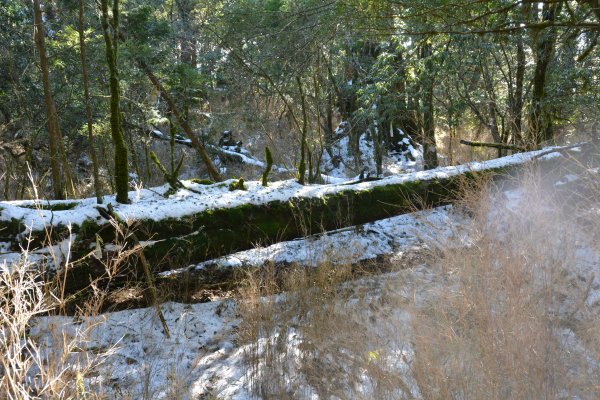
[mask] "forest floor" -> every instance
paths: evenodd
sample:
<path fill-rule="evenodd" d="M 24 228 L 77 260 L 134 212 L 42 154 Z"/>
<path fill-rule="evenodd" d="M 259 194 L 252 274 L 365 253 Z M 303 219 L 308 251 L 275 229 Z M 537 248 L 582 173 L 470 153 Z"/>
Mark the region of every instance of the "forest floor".
<path fill-rule="evenodd" d="M 189 304 L 166 302 L 159 305 L 171 335 L 167 338 L 154 307 L 103 313 L 91 311 L 75 317 L 59 316 L 32 317 L 28 322 L 27 341 L 45 363 L 36 376 L 54 375 L 65 384 L 64 392 L 80 398 L 162 399 L 377 398 L 599 398 L 600 344 L 600 209 L 597 170 L 589 171 L 589 176 L 566 176 L 548 181 L 542 173 L 531 170 L 503 182 L 485 183 L 466 189 L 463 198 L 451 206 L 433 208 L 357 226 L 232 254 L 190 267 L 197 270 L 213 267 L 249 267 L 236 291 L 203 303 Z M 555 189 L 578 180 L 585 181 L 586 192 L 567 197 L 555 195 Z M 225 192 L 214 194 L 215 202 L 224 201 Z M 156 191 L 148 191 L 145 195 L 160 200 Z M 143 207 L 133 205 L 131 209 L 145 212 Z M 241 197 L 256 196 L 254 190 Z M 279 188 L 291 183 L 274 183 Z"/>

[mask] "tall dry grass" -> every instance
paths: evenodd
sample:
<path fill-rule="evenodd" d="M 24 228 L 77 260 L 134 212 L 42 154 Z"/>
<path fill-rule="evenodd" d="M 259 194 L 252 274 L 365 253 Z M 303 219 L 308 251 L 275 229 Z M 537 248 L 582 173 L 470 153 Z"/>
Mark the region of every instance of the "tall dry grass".
<path fill-rule="evenodd" d="M 37 318 L 54 313 L 60 303 L 60 298 L 50 290 L 43 273 L 30 259 L 28 250 L 24 250 L 20 262 L 10 265 L 3 264 L 0 273 L 0 398 L 13 400 L 40 399 L 52 399 L 97 398 L 87 393 L 83 378 L 88 371 L 99 362 L 101 355 L 92 355 L 80 351 L 80 347 L 86 342 L 87 332 L 92 326 L 83 326 L 73 332 L 63 331 L 60 326 L 48 327 L 50 333 L 41 337 L 31 331 Z"/>
<path fill-rule="evenodd" d="M 273 267 L 250 275 L 240 301 L 243 323 L 240 328 L 240 341 L 246 345 L 246 360 L 250 371 L 248 384 L 255 396 L 266 399 L 304 398 L 451 399 L 527 399 L 600 398 L 600 280 L 600 202 L 597 195 L 573 195 L 572 191 L 593 188 L 596 181 L 556 185 L 557 177 L 532 169 L 515 180 L 497 183 L 481 182 L 465 190 L 462 203 L 455 206 L 455 212 L 466 212 L 473 222 L 456 237 L 468 235 L 470 244 L 462 247 L 443 238 L 428 242 L 429 255 L 407 264 L 395 265 L 397 272 L 348 282 L 353 276 L 351 266 L 322 265 L 312 270 L 297 268 L 282 273 Z"/>
<path fill-rule="evenodd" d="M 9 262 L 3 260 L 0 264 L 0 399 L 20 400 L 37 399 L 96 399 L 105 398 L 104 394 L 91 392 L 83 379 L 110 355 L 115 348 L 108 348 L 101 352 L 86 349 L 90 333 L 103 320 L 97 316 L 107 295 L 106 289 L 100 289 L 97 281 L 91 282 L 87 289 L 91 294 L 77 303 L 75 315 L 66 318 L 66 304 L 73 301 L 65 296 L 66 272 L 71 266 L 70 253 L 70 237 L 63 244 L 53 242 L 50 227 L 45 227 L 47 246 L 41 253 L 30 250 L 32 240 L 23 248 L 17 260 Z M 98 260 L 104 264 L 108 281 L 117 274 L 119 266 L 128 254 L 125 250 L 118 250 L 110 258 Z M 66 323 L 73 318 L 79 320 L 78 324 Z M 40 318 L 51 317 L 40 323 Z"/>
<path fill-rule="evenodd" d="M 583 227 L 576 208 L 566 206 L 554 186 L 555 181 L 542 179 L 538 171 L 529 171 L 514 190 L 508 203 L 505 194 L 490 186 L 471 195 L 465 202 L 475 216 L 469 233 L 473 245 L 464 249 L 444 249 L 438 262 L 438 272 L 447 278 L 447 284 L 439 286 L 435 292 L 421 304 L 415 304 L 412 310 L 412 340 L 415 356 L 411 374 L 418 383 L 422 398 L 478 398 L 497 399 L 520 398 L 599 398 L 600 390 L 595 381 L 600 371 L 597 356 L 587 359 L 588 345 L 590 354 L 599 350 L 594 338 L 600 331 L 594 332 L 580 328 L 600 323 L 599 313 L 586 310 L 594 275 L 587 275 L 581 252 L 598 255 L 600 250 Z M 588 344 L 580 348 L 572 343 L 573 338 Z M 591 226 L 600 227 L 598 218 Z"/>

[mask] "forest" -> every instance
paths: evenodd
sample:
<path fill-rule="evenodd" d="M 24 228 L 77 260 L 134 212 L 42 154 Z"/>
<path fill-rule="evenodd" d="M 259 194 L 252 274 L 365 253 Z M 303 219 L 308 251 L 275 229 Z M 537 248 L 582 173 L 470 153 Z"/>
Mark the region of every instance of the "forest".
<path fill-rule="evenodd" d="M 600 1 L 593 0 L 0 0 L 0 399 L 353 399 L 600 398 L 600 331 Z"/>
<path fill-rule="evenodd" d="M 106 2 L 46 1 L 32 3 L 4 0 L 0 16 L 2 23 L 2 74 L 0 80 L 2 195 L 5 200 L 32 199 L 31 178 L 43 198 L 63 199 L 117 194 L 118 202 L 127 202 L 126 193 L 135 184 L 153 186 L 164 183 L 165 175 L 213 179 L 238 178 L 243 171 L 220 166 L 237 158 L 214 148 L 229 130 L 234 151 L 238 141 L 262 161 L 267 146 L 276 164 L 285 166 L 300 182 L 317 183 L 330 166 L 339 123 L 346 122 L 351 156 L 359 155 L 361 133 L 374 148 L 371 174 L 382 175 L 383 156 L 403 150 L 402 138 L 423 147 L 423 169 L 469 161 L 460 139 L 510 145 L 497 148 L 497 155 L 598 135 L 598 6 L 595 1 L 497 2 L 350 1 L 308 2 L 262 1 L 204 2 L 195 0 Z M 194 151 L 183 151 L 177 139 L 188 139 Z M 364 166 L 348 161 L 358 174 Z"/>

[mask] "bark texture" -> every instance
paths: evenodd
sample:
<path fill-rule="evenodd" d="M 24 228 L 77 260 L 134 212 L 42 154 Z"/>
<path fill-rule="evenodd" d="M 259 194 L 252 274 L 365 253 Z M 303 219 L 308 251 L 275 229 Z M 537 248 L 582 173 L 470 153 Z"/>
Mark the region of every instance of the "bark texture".
<path fill-rule="evenodd" d="M 79 17 L 78 24 L 80 51 L 80 55 L 84 93 L 85 108 L 86 114 L 88 135 L 89 149 L 90 155 L 92 162 L 94 185 L 94 187 L 97 203 L 102 204 L 103 200 L 99 176 L 98 162 L 93 135 L 93 120 L 91 108 L 91 104 L 89 90 L 89 78 L 87 66 L 84 25 L 84 0 L 80 0 L 79 5 Z"/>
<path fill-rule="evenodd" d="M 114 169 L 116 196 L 116 200 L 121 203 L 128 203 L 129 176 L 128 171 L 128 151 L 126 146 L 122 124 L 122 118 L 120 110 L 120 87 L 117 62 L 118 46 L 117 34 L 119 27 L 119 0 L 114 0 L 112 7 L 112 19 L 109 23 L 108 6 L 108 0 L 101 0 L 102 24 L 105 42 L 107 63 L 109 68 L 110 94 L 110 117 L 111 135 L 115 152 Z"/>

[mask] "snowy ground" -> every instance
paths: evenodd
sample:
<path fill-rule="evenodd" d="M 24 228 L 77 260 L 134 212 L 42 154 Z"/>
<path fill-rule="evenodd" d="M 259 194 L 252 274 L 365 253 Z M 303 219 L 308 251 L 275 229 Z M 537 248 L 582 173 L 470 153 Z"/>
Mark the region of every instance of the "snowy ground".
<path fill-rule="evenodd" d="M 273 373 L 261 364 L 253 369 L 247 364 L 247 354 L 265 349 L 273 338 L 267 335 L 255 343 L 241 343 L 238 336 L 242 321 L 238 304 L 229 298 L 208 303 L 192 304 L 165 303 L 161 305 L 172 336 L 166 339 L 153 308 L 122 311 L 84 318 L 56 317 L 37 318 L 29 332 L 31 338 L 42 342 L 44 351 L 60 353 L 63 344 L 73 340 L 78 345 L 70 349 L 69 361 L 92 366 L 83 379 L 88 390 L 104 393 L 107 398 L 139 399 L 247 399 L 256 397 L 251 385 Z M 468 247 L 472 243 L 468 217 L 451 207 L 442 207 L 379 221 L 356 228 L 344 229 L 317 236 L 238 253 L 192 267 L 203 268 L 212 264 L 222 266 L 261 265 L 266 261 L 312 265 L 325 261 L 342 264 L 384 256 L 400 261 L 403 255 L 426 248 Z M 410 344 L 409 313 L 402 303 L 392 304 L 383 319 L 380 302 L 392 292 L 395 299 L 411 299 L 415 302 L 427 301 L 436 288 L 446 285 L 447 281 L 428 265 L 416 262 L 396 272 L 350 282 L 344 285 L 360 294 L 365 304 L 352 297 L 345 299 L 338 312 L 361 320 L 351 321 L 374 346 L 366 355 L 367 364 L 384 363 L 385 367 L 397 370 L 413 395 L 420 397 L 407 371 L 414 357 Z M 230 192 L 223 188 L 195 186 L 203 195 L 181 190 L 173 196 L 182 208 L 174 210 L 160 195 L 162 188 L 134 193 L 134 204 L 119 206 L 118 211 L 127 216 L 178 215 L 183 210 L 204 208 L 289 198 L 298 195 L 319 195 L 347 188 L 347 185 L 300 186 L 290 180 L 263 188 L 257 183 L 251 183 L 248 192 Z M 585 304 L 590 313 L 600 313 L 600 253 L 583 240 L 575 252 L 575 261 L 565 276 L 570 285 L 586 292 Z M 302 365 L 299 334 L 302 325 L 296 322 L 287 329 L 284 342 L 287 359 L 278 365 L 285 366 L 285 379 L 294 398 L 321 398 L 316 384 L 305 380 L 298 370 Z M 519 218 L 528 218 L 527 203 L 523 212 L 523 196 L 518 189 L 502 193 L 495 204 L 496 212 L 516 213 Z M 562 327 L 555 332 L 573 352 L 588 353 L 593 361 L 599 349 L 591 349 L 570 327 Z M 387 178 L 389 180 L 417 179 L 457 173 L 461 170 L 482 168 L 484 164 L 469 165 Z M 348 398 L 349 393 L 360 393 L 363 398 L 373 398 L 376 389 L 370 381 L 358 378 L 356 387 L 342 387 L 338 398 Z M 32 220 L 39 218 L 50 221 L 51 214 L 19 207 L 22 203 L 3 203 L 2 218 L 18 213 L 31 213 Z M 80 218 L 77 213 L 92 209 L 92 201 L 85 200 L 71 213 L 62 211 L 59 217 L 65 221 Z M 492 162 L 494 166 L 509 165 L 532 158 L 530 153 Z M 281 294 L 274 302 L 283 301 L 293 294 Z M 371 185 L 379 182 L 358 184 Z"/>
<path fill-rule="evenodd" d="M 264 365 L 251 368 L 246 355 L 274 348 L 278 336 L 264 338 L 256 343 L 239 343 L 238 328 L 242 322 L 234 300 L 225 299 L 208 303 L 190 305 L 167 303 L 161 306 L 171 332 L 171 339 L 165 338 L 153 308 L 117 312 L 77 321 L 67 317 L 39 318 L 31 332 L 32 337 L 45 341 L 61 339 L 49 347 L 56 351 L 56 343 L 62 343 L 63 336 L 76 337 L 77 331 L 86 333 L 80 336 L 84 339 L 72 359 L 103 361 L 86 375 L 85 382 L 91 390 L 104 392 L 109 398 L 195 399 L 200 398 L 239 399 L 257 398 L 251 388 L 262 379 L 269 379 L 274 372 Z M 293 262 L 312 265 L 324 260 L 345 263 L 386 255 L 394 259 L 423 247 L 469 247 L 468 218 L 449 207 L 442 207 L 367 224 L 360 229 L 346 229 L 311 238 L 281 243 L 269 247 L 243 252 L 196 266 L 200 269 L 207 264 L 230 265 L 261 265 L 264 261 Z M 418 303 L 430 300 L 433 292 L 448 284 L 446 278 L 425 264 L 417 263 L 395 272 L 343 284 L 361 296 L 352 296 L 341 305 L 341 310 L 348 308 L 347 315 L 374 349 L 367 356 L 397 370 L 413 395 L 420 397 L 407 371 L 414 357 L 410 344 L 409 311 L 401 304 L 393 304 L 382 321 L 380 309 L 383 299 L 415 299 Z M 319 398 L 319 382 L 307 382 L 299 369 L 307 361 L 298 349 L 302 344 L 298 323 L 291 323 L 286 332 L 284 358 L 276 363 L 293 398 Z M 600 309 L 600 253 L 583 243 L 576 250 L 574 265 L 566 273 L 566 282 L 574 288 L 587 293 L 585 301 L 591 311 Z M 518 189 L 502 193 L 501 204 L 493 213 L 522 213 L 523 199 Z M 564 346 L 572 346 L 574 352 L 594 354 L 572 329 L 563 327 L 556 332 Z M 363 398 L 373 398 L 377 389 L 369 379 L 358 376 L 353 387 L 342 385 L 347 397 L 360 393 Z M 385 345 L 391 346 L 383 354 L 378 346 Z M 287 299 L 283 293 L 274 302 Z M 520 219 L 534 217 L 525 213 Z M 568 303 L 564 312 L 571 314 Z"/>
<path fill-rule="evenodd" d="M 105 392 L 109 397 L 166 399 L 170 398 L 195 399 L 210 395 L 220 399 L 250 399 L 248 369 L 243 356 L 248 349 L 236 345 L 236 329 L 241 322 L 236 312 L 236 304 L 231 298 L 212 302 L 188 305 L 168 302 L 161 306 L 171 332 L 171 339 L 165 338 L 159 321 L 153 308 L 114 312 L 81 321 L 66 317 L 39 318 L 30 332 L 31 336 L 49 344 L 51 348 L 63 342 L 65 334 L 69 338 L 81 337 L 83 342 L 73 359 L 101 362 L 86 378 L 86 384 L 95 391 Z M 392 218 L 365 225 L 359 230 L 353 228 L 332 232 L 319 237 L 279 243 L 268 247 L 239 253 L 197 266 L 201 268 L 207 264 L 230 265 L 260 265 L 266 261 L 305 263 L 311 265 L 325 260 L 348 263 L 383 256 L 399 257 L 428 245 L 453 243 L 459 245 L 467 239 L 459 234 L 465 217 L 452 211 L 452 207 L 441 207 L 435 209 Z M 369 280 L 370 284 L 379 287 L 391 274 Z M 423 268 L 417 268 L 415 274 L 427 273 Z M 96 360 L 92 354 L 99 354 Z"/>

